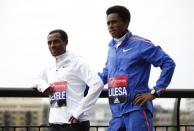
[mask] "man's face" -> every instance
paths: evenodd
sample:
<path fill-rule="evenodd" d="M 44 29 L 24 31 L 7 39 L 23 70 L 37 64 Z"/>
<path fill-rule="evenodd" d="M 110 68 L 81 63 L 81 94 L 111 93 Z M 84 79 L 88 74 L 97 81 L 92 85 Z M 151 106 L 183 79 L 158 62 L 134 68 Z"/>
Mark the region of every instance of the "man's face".
<path fill-rule="evenodd" d="M 51 33 L 53 34 L 49 34 L 47 39 L 48 41 L 48 46 L 50 51 L 53 57 L 54 56 L 58 56 L 66 52 L 67 40 L 65 41 L 62 40 L 61 37 L 60 33 Z"/>
<path fill-rule="evenodd" d="M 124 21 L 119 15 L 120 14 L 114 13 L 112 13 L 108 15 L 107 18 L 107 24 L 109 32 L 113 38 L 119 38 L 121 37 L 127 32 L 128 28 L 128 21 Z"/>

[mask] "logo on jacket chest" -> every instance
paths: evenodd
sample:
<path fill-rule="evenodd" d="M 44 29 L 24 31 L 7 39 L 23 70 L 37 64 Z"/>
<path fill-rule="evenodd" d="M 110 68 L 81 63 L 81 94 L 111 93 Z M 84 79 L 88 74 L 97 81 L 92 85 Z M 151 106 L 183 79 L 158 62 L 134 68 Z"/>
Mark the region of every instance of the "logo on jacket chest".
<path fill-rule="evenodd" d="M 110 78 L 108 82 L 108 87 L 109 103 L 111 104 L 120 103 L 124 103 L 128 101 L 128 95 L 127 91 L 128 85 L 128 77 L 124 76 L 119 76 L 111 78 Z"/>

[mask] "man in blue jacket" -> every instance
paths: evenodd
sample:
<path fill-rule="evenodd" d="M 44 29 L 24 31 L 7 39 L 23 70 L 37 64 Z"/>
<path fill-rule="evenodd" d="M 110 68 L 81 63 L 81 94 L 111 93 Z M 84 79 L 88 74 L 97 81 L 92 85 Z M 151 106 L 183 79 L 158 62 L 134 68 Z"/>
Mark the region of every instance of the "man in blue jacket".
<path fill-rule="evenodd" d="M 108 55 L 105 68 L 104 68 L 102 73 L 98 73 L 106 85 L 108 82 L 109 102 L 112 114 L 112 118 L 109 124 L 108 131 L 153 131 L 153 107 L 152 100 L 160 96 L 166 89 L 170 82 L 175 68 L 175 64 L 173 60 L 162 50 L 160 46 L 155 46 L 151 41 L 138 36 L 133 35 L 128 29 L 128 27 L 130 20 L 130 12 L 126 7 L 122 6 L 114 6 L 109 8 L 108 8 L 106 12 L 107 16 L 107 24 L 109 32 L 113 38 L 112 39 L 109 44 L 109 48 Z M 161 68 L 161 73 L 159 78 L 156 83 L 155 87 L 151 91 L 148 85 L 149 77 L 150 75 L 151 65 Z"/>

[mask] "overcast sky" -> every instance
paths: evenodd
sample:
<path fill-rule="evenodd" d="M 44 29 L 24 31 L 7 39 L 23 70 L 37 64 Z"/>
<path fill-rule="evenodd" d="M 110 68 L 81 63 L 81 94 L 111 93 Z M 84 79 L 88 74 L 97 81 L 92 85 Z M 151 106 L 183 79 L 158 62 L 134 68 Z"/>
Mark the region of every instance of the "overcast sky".
<path fill-rule="evenodd" d="M 175 61 L 177 66 L 171 83 L 168 88 L 179 89 L 194 88 L 194 82 L 193 78 L 194 70 L 194 62 L 192 57 L 194 56 L 194 44 L 193 40 L 194 36 L 194 0 L 0 0 L 0 81 L 0 87 L 31 87 L 30 83 L 33 76 L 42 69 L 45 64 L 52 59 L 47 46 L 47 36 L 48 32 L 54 29 L 63 29 L 69 34 L 69 42 L 68 49 L 80 55 L 97 71 L 101 71 L 105 63 L 108 48 L 107 45 L 111 38 L 107 30 L 106 21 L 106 16 L 105 12 L 107 8 L 113 5 L 124 5 L 131 11 L 131 21 L 129 28 L 133 34 L 141 36 L 151 40 L 156 45 L 160 45 Z M 154 86 L 160 72 L 160 69 L 153 68 L 150 80 L 150 86 Z"/>
<path fill-rule="evenodd" d="M 54 29 L 63 29 L 69 34 L 69 42 L 68 49 L 80 55 L 97 71 L 101 71 L 105 63 L 108 48 L 107 45 L 111 38 L 107 30 L 106 21 L 106 16 L 105 12 L 107 8 L 113 5 L 124 5 L 131 11 L 131 21 L 129 28 L 133 34 L 141 36 L 151 40 L 156 45 L 160 45 L 175 61 L 177 66 L 171 83 L 168 88 L 177 89 L 183 89 L 190 88 L 194 89 L 194 82 L 193 78 L 194 70 L 194 64 L 193 60 L 194 52 L 194 42 L 193 38 L 194 34 L 194 0 L 0 0 L 0 87 L 31 87 L 31 78 L 42 69 L 45 64 L 52 59 L 47 46 L 47 36 L 48 32 Z M 152 68 L 149 86 L 154 86 L 156 81 L 159 77 L 160 69 Z M 164 106 L 166 101 L 165 99 Z"/>

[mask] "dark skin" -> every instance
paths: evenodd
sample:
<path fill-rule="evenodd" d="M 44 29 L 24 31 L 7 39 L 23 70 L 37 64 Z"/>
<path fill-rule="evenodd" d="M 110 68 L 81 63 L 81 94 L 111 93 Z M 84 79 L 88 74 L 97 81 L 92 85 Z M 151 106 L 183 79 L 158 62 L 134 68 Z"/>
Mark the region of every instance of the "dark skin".
<path fill-rule="evenodd" d="M 68 42 L 66 39 L 65 41 L 61 39 L 61 37 L 60 33 L 51 33 L 53 34 L 49 34 L 47 40 L 49 50 L 53 57 L 54 55 L 54 57 L 57 56 L 61 55 L 66 52 L 66 47 Z"/>
<path fill-rule="evenodd" d="M 48 47 L 51 54 L 51 55 L 55 57 L 56 56 L 58 56 L 64 54 L 66 52 L 66 48 L 68 41 L 69 40 L 65 40 L 65 42 L 62 38 L 61 40 L 61 34 L 59 33 L 51 33 L 53 34 L 49 34 L 47 38 Z M 71 116 L 68 121 L 69 121 L 70 125 L 72 125 L 74 123 L 79 123 L 79 120 L 73 116 Z M 51 87 L 48 87 L 43 93 L 43 94 L 48 96 L 50 94 L 51 96 L 53 92 L 49 89 L 51 89 Z"/>
<path fill-rule="evenodd" d="M 112 37 L 115 38 L 120 38 L 127 33 L 128 29 L 129 22 L 126 20 L 124 20 L 120 17 L 119 16 L 117 13 L 111 13 L 113 14 L 109 14 L 107 17 L 107 24 L 108 30 Z"/>
<path fill-rule="evenodd" d="M 107 24 L 108 30 L 112 37 L 115 38 L 120 38 L 127 33 L 128 29 L 129 22 L 128 20 L 124 20 L 120 17 L 118 13 L 112 13 L 107 16 Z M 135 97 L 134 101 L 132 102 L 135 104 L 139 104 L 141 106 L 147 102 L 148 101 L 155 99 L 156 97 L 150 93 L 140 93 L 142 94 L 137 94 Z"/>

